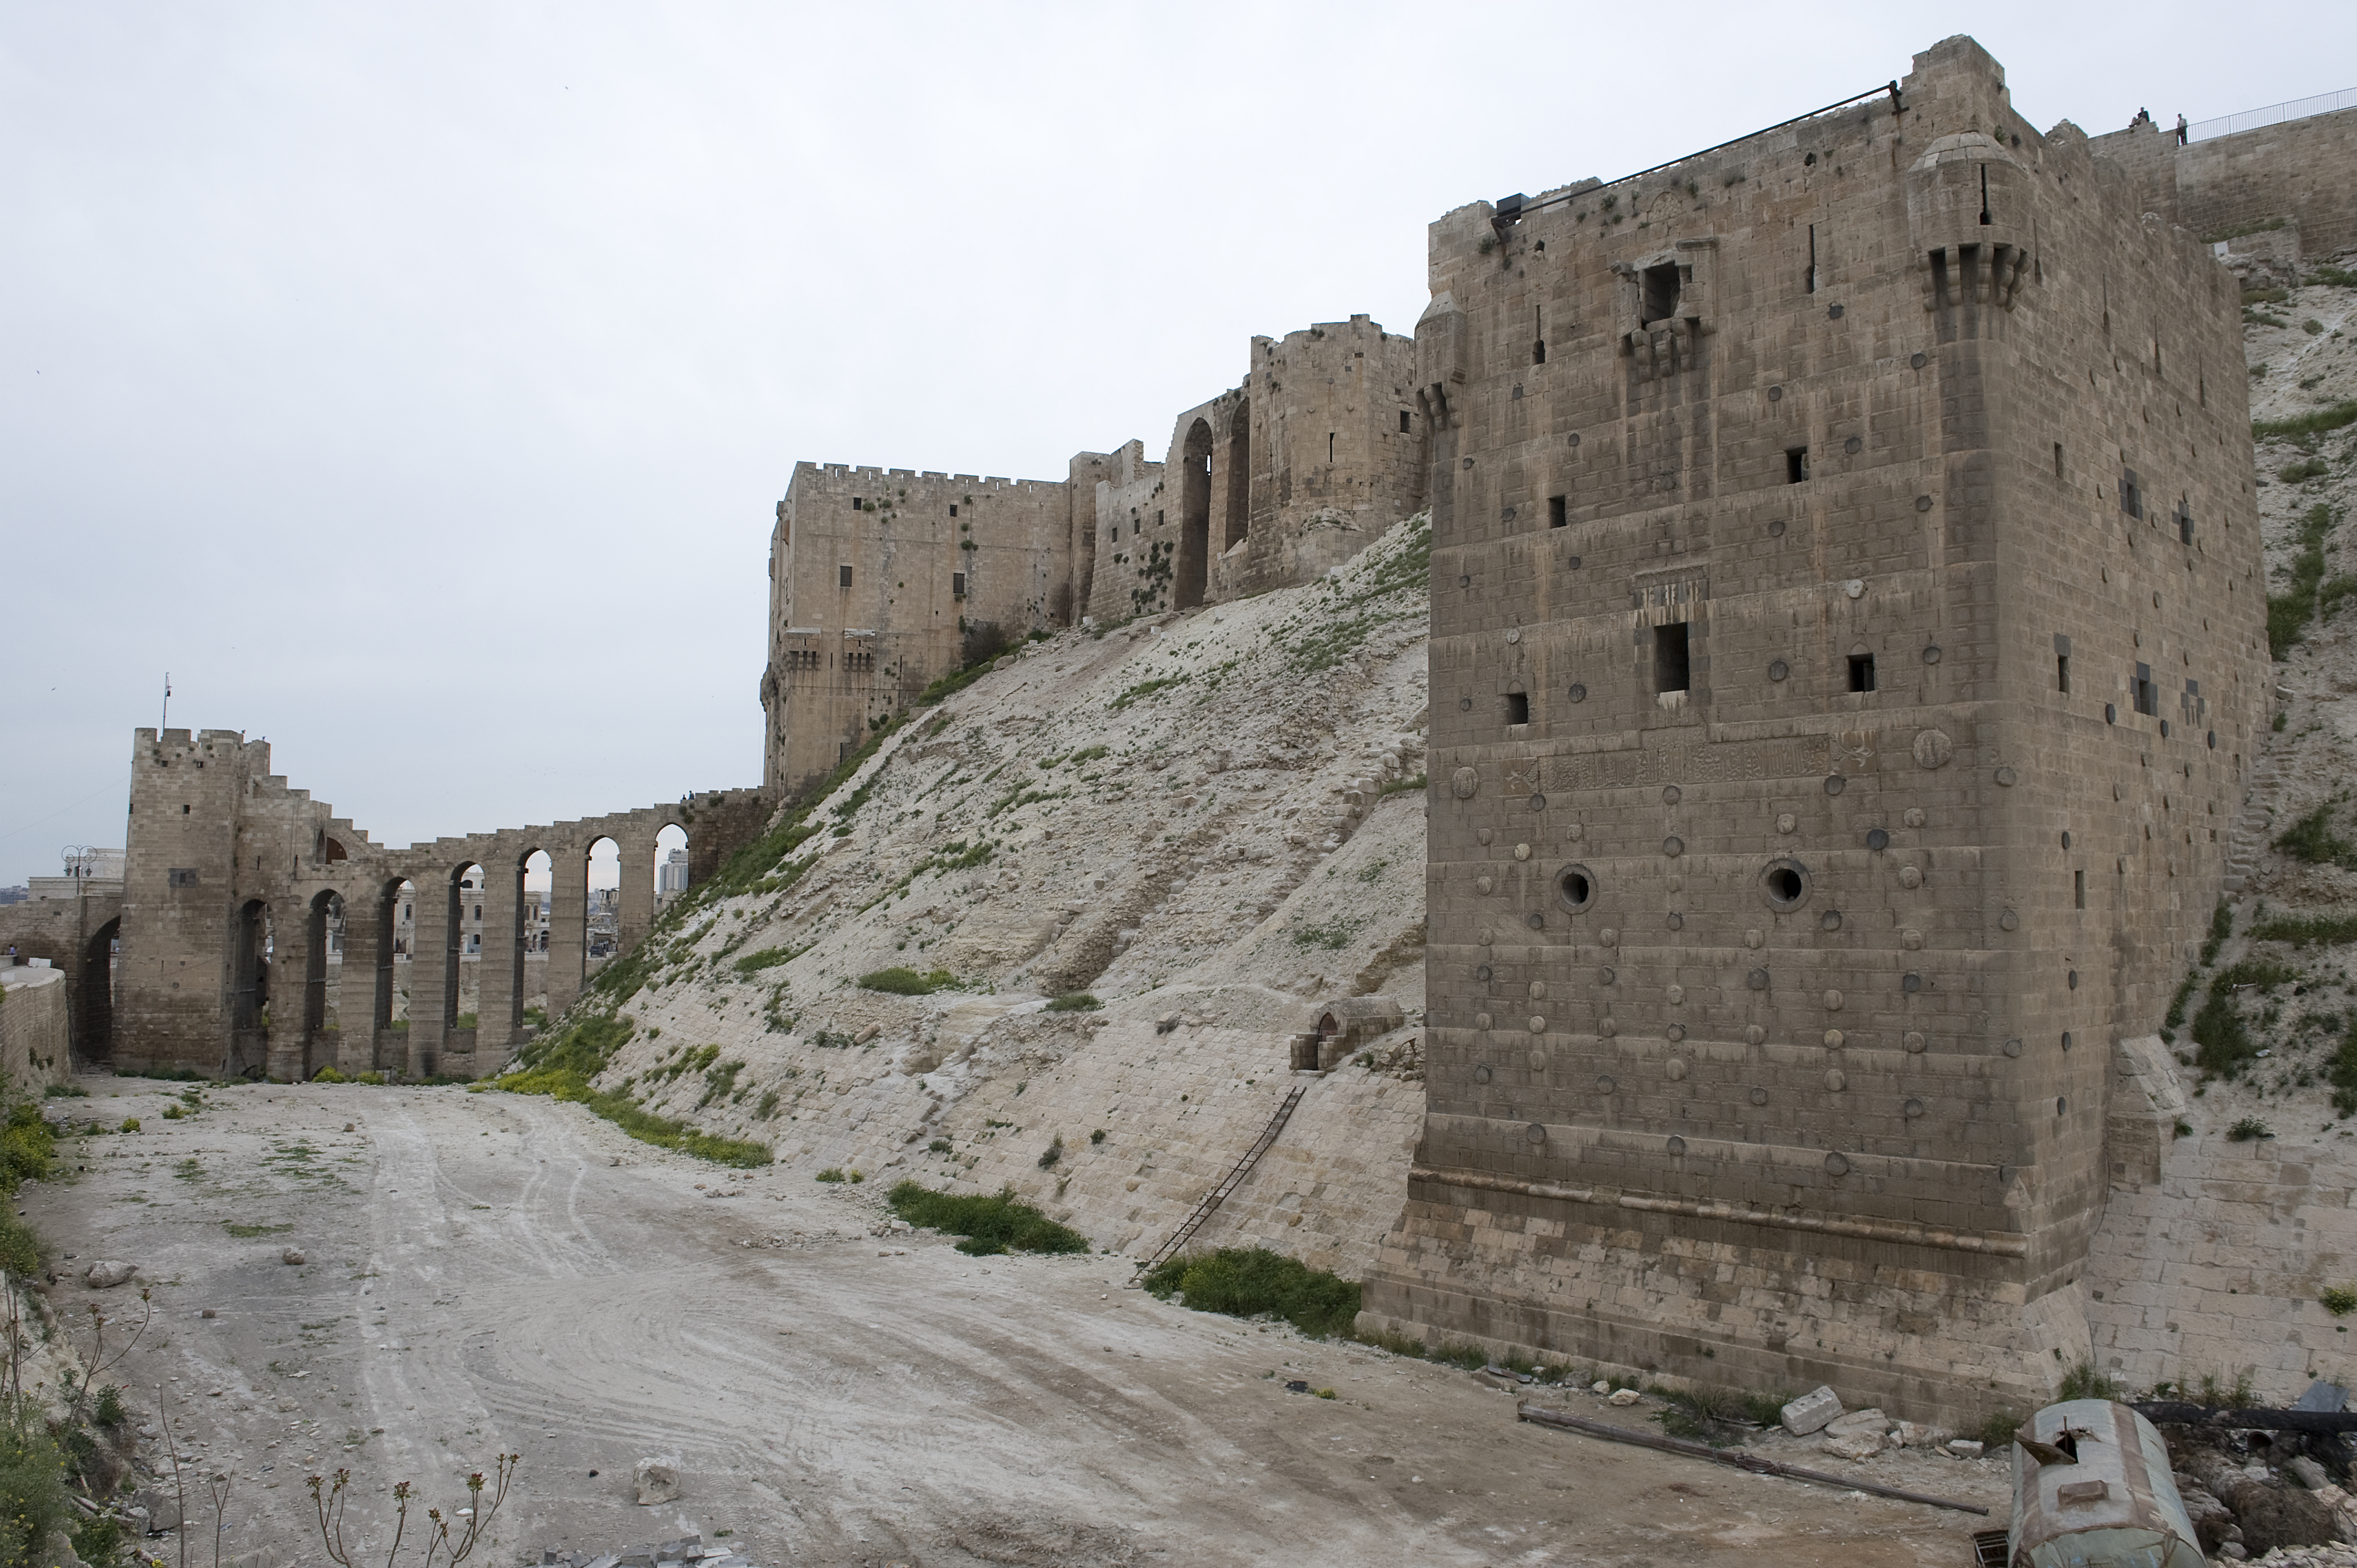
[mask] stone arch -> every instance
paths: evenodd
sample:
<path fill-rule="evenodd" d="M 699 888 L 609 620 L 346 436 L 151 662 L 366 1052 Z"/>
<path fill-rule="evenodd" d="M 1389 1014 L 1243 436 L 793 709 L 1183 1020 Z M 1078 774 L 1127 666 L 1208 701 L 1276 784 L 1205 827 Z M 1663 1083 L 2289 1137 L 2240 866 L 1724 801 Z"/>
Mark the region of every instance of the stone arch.
<path fill-rule="evenodd" d="M 120 915 L 99 926 L 83 944 L 76 986 L 72 1042 L 74 1050 L 82 1061 L 102 1063 L 112 1060 L 113 1019 L 113 952 L 120 935 Z"/>
<path fill-rule="evenodd" d="M 344 918 L 344 899 L 339 892 L 330 887 L 315 895 L 307 906 L 304 952 L 304 978 L 299 1048 L 301 1056 L 299 1077 L 307 1081 L 312 1073 L 333 1058 L 328 1051 L 329 1009 L 328 951 L 331 937 L 341 929 Z"/>
<path fill-rule="evenodd" d="M 689 872 L 694 839 L 688 829 L 675 819 L 665 821 L 655 834 L 652 869 L 654 903 L 658 910 L 685 894 L 690 886 Z"/>
<path fill-rule="evenodd" d="M 1181 452 L 1181 518 L 1174 564 L 1171 607 L 1182 609 L 1200 607 L 1204 601 L 1210 549 L 1211 472 L 1214 438 L 1211 424 L 1200 416 L 1190 424 Z"/>

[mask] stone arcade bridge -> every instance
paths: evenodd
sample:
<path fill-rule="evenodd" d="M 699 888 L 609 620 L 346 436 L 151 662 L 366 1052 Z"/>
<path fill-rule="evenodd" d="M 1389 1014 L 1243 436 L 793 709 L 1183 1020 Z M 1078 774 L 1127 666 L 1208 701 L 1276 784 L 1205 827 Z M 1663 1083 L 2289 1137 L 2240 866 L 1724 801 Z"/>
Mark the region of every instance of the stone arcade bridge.
<path fill-rule="evenodd" d="M 624 867 L 616 910 L 618 953 L 642 939 L 656 913 L 652 870 L 659 832 L 673 825 L 687 833 L 691 885 L 708 879 L 728 854 L 762 831 L 770 803 L 760 789 L 696 792 L 673 804 L 389 848 L 269 770 L 269 746 L 231 730 L 136 730 L 111 1019 L 86 1017 L 74 1045 L 79 1057 L 130 1069 L 182 1067 L 232 1075 L 307 1078 L 321 1068 L 469 1077 L 499 1068 L 525 1037 L 527 940 L 535 904 L 523 890 L 528 861 L 544 852 L 553 868 L 544 952 L 548 1015 L 554 1017 L 576 997 L 589 971 L 589 857 L 602 840 L 615 844 Z M 461 1028 L 461 962 L 470 936 L 479 938 L 474 1026 Z M 398 963 L 396 935 L 404 902 L 411 905 L 414 950 Z M 341 917 L 342 961 L 331 963 L 329 931 Z M 395 1002 L 406 973 L 406 1027 L 395 1027 Z M 92 929 L 75 956 L 102 950 Z"/>

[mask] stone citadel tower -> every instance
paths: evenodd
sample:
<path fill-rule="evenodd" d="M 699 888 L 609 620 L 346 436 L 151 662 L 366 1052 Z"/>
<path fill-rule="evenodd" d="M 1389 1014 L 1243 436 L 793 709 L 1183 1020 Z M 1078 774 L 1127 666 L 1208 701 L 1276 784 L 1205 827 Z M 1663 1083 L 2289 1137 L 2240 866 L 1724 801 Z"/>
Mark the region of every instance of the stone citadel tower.
<path fill-rule="evenodd" d="M 1418 1336 L 1491 1341 L 1750 1386 L 1837 1385 L 1934 1411 L 2040 1394 L 2087 1348 L 2078 1276 L 2106 1186 L 2106 1117 L 2118 1042 L 2157 1026 L 2175 965 L 2209 915 L 2266 693 L 2265 600 L 2235 290 L 2201 246 L 2140 211 L 2128 181 L 2067 125 L 2042 136 L 2011 110 L 1997 63 L 1963 38 L 1920 55 L 1903 84 L 1639 177 L 1458 209 L 1434 224 L 1415 383 L 1430 419 L 1433 524 L 1428 1116 L 1404 1214 L 1365 1289 L 1369 1323 Z"/>
<path fill-rule="evenodd" d="M 1176 416 L 1165 462 L 1147 462 L 1143 443 L 1074 456 L 1063 480 L 1023 480 L 801 462 L 777 510 L 770 556 L 770 662 L 759 685 L 765 714 L 765 787 L 789 795 L 823 776 L 929 684 L 1039 629 L 1211 604 L 1317 579 L 1422 505 L 1427 456 L 1423 420 L 1414 406 L 1415 345 L 1360 316 L 1251 343 L 1251 366 L 1240 385 Z"/>

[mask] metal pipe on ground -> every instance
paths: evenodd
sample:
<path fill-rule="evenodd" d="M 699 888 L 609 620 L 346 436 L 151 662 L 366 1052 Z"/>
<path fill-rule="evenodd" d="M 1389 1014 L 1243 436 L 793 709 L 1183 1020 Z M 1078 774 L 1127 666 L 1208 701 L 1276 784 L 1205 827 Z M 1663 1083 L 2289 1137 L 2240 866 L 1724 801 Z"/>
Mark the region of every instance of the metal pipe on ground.
<path fill-rule="evenodd" d="M 1857 1478 L 1787 1465 L 1745 1452 L 1715 1449 L 1706 1444 L 1637 1431 L 1536 1406 L 1518 1404 L 1518 1419 L 1604 1439 L 1707 1460 L 1756 1474 L 1775 1476 L 1984 1516 L 1991 1511 L 1986 1507 L 1900 1489 Z"/>

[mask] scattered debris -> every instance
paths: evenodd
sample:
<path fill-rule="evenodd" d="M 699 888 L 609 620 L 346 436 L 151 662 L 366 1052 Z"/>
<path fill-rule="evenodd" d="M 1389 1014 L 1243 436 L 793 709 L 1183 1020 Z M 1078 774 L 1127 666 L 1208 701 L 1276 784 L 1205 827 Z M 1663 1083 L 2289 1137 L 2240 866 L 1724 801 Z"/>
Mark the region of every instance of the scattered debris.
<path fill-rule="evenodd" d="M 641 1506 L 651 1506 L 676 1500 L 682 1493 L 680 1478 L 681 1461 L 677 1455 L 661 1455 L 641 1459 L 635 1467 L 633 1475 L 637 1503 Z M 630 1568 L 645 1568 L 642 1563 Z"/>

